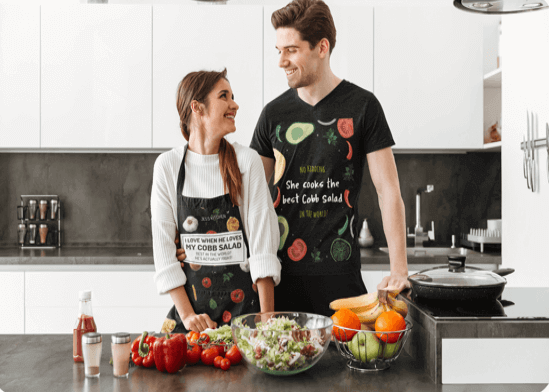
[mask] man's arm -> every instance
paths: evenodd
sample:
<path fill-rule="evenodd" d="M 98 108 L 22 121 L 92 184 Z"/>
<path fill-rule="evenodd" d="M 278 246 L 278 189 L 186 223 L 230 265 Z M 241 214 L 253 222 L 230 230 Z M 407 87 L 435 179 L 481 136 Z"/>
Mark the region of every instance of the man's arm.
<path fill-rule="evenodd" d="M 267 183 L 269 183 L 273 174 L 274 170 L 275 160 L 272 158 L 265 157 L 260 155 L 260 157 L 262 161 L 265 173 L 265 175 Z"/>
<path fill-rule="evenodd" d="M 384 277 L 381 282 L 377 287 L 379 289 L 389 286 L 394 286 L 400 291 L 411 286 L 407 279 L 408 275 L 406 248 L 405 209 L 401 194 L 396 166 L 391 148 L 389 147 L 367 154 L 367 159 L 371 177 L 377 192 L 381 211 L 384 231 L 386 236 L 389 250 L 390 264 L 390 268 L 391 272 L 390 276 Z"/>

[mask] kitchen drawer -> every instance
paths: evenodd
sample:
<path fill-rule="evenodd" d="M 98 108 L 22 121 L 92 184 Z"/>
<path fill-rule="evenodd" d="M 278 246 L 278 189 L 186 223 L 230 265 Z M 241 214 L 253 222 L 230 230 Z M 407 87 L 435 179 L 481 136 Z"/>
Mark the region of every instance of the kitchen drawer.
<path fill-rule="evenodd" d="M 135 333 L 141 333 L 145 330 L 159 332 L 163 322 L 170 308 L 168 306 L 164 307 L 143 307 L 127 306 L 121 307 L 109 306 L 99 307 L 94 305 L 93 313 L 99 333 L 106 333 L 124 332 Z M 77 306 L 71 307 L 27 307 L 25 310 L 25 332 L 28 334 L 61 334 L 72 333 L 77 317 Z"/>
<path fill-rule="evenodd" d="M 170 295 L 159 295 L 156 290 L 156 286 L 153 280 L 154 271 L 132 272 L 121 271 L 75 272 L 70 271 L 42 272 L 26 272 L 25 279 L 25 306 L 30 307 L 48 307 L 73 308 L 73 317 L 75 317 L 78 304 L 78 292 L 82 290 L 92 290 L 92 308 L 107 307 L 129 308 L 134 307 L 156 307 L 168 310 L 173 304 Z"/>
<path fill-rule="evenodd" d="M 24 272 L 0 272 L 0 334 L 20 334 L 24 333 Z"/>

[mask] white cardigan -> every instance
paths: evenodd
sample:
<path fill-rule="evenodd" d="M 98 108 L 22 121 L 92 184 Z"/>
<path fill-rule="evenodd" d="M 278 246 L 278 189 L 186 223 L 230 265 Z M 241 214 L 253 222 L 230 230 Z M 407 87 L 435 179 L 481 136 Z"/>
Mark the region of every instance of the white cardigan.
<path fill-rule="evenodd" d="M 255 150 L 233 143 L 242 177 L 242 199 L 239 208 L 245 232 L 248 240 L 250 257 L 249 261 L 251 277 L 254 283 L 260 278 L 272 277 L 276 286 L 280 281 L 281 264 L 277 256 L 280 237 L 277 218 L 267 184 L 261 159 Z M 176 190 L 178 174 L 183 157 L 183 145 L 160 155 L 155 162 L 151 198 L 151 211 L 154 265 L 156 272 L 154 278 L 159 294 L 165 294 L 169 291 L 186 283 L 186 276 L 176 256 L 175 234 L 177 226 L 177 199 Z M 185 165 L 185 181 L 182 194 L 187 197 L 212 198 L 225 194 L 222 178 L 220 172 L 218 155 L 201 155 L 188 150 Z"/>

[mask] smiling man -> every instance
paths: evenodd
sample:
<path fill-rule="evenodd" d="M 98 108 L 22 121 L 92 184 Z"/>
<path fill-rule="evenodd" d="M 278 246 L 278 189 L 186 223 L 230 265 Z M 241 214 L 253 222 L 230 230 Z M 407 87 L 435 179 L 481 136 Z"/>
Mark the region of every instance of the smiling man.
<path fill-rule="evenodd" d="M 271 21 L 276 31 L 276 48 L 279 53 L 279 66 L 286 74 L 290 89 L 266 105 L 257 124 L 251 145 L 261 156 L 268 182 L 274 173 L 274 204 L 278 217 L 281 238 L 278 255 L 282 262 L 282 282 L 275 290 L 275 306 L 277 310 L 303 311 L 332 316 L 329 304 L 334 299 L 361 295 L 367 292 L 360 273 L 360 251 L 357 241 L 358 213 L 357 208 L 365 159 L 377 192 L 390 254 L 391 273 L 377 287 L 396 286 L 400 291 L 408 286 L 404 205 L 401 197 L 396 167 L 391 147 L 394 142 L 380 103 L 372 93 L 336 76 L 330 68 L 330 56 L 336 44 L 336 29 L 328 6 L 321 0 L 295 0 L 272 14 Z"/>

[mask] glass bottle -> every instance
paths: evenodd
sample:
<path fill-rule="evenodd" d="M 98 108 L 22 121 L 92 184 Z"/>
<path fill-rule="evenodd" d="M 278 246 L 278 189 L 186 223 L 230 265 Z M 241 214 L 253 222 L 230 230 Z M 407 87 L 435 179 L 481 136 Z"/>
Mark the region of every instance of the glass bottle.
<path fill-rule="evenodd" d="M 127 377 L 129 373 L 129 363 L 131 347 L 130 333 L 120 332 L 120 333 L 116 333 L 111 336 L 112 341 L 111 346 L 113 362 L 113 373 L 114 377 Z"/>
<path fill-rule="evenodd" d="M 82 335 L 91 332 L 96 332 L 97 330 L 93 316 L 91 300 L 91 291 L 79 291 L 79 307 L 77 320 L 73 330 L 73 358 L 75 362 L 84 362 L 82 348 Z"/>

